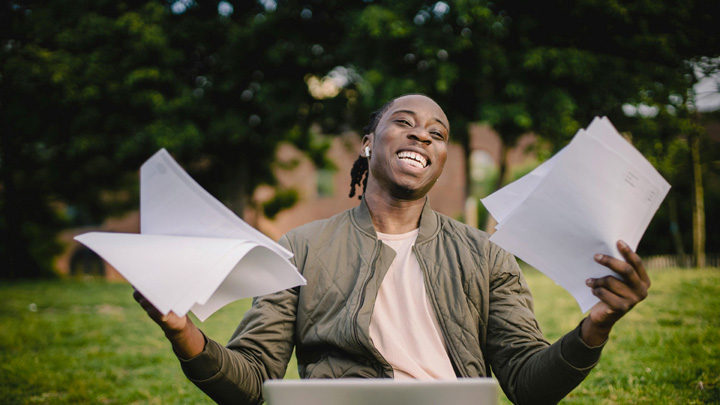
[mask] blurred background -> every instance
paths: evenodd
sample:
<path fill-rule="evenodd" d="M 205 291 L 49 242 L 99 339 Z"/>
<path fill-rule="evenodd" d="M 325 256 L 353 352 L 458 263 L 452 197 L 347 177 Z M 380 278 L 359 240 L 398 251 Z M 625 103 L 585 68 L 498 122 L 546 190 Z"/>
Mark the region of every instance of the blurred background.
<path fill-rule="evenodd" d="M 424 93 L 435 99 L 449 116 L 452 131 L 446 170 L 429 197 L 433 208 L 480 229 L 493 230 L 494 222 L 478 200 L 526 173 L 558 151 L 596 116 L 607 116 L 673 186 L 638 248 L 654 280 L 650 296 L 618 325 L 601 363 L 565 403 L 719 403 L 720 395 L 720 268 L 720 3 L 716 0 L 513 0 L 402 1 L 318 0 L 192 1 L 20 0 L 0 4 L 0 403 L 203 403 L 209 400 L 186 380 L 161 332 L 131 298 L 132 288 L 96 255 L 73 241 L 72 236 L 91 230 L 139 232 L 139 167 L 163 147 L 205 188 L 253 226 L 275 239 L 298 225 L 335 214 L 359 203 L 350 193 L 350 168 L 360 152 L 360 141 L 370 113 L 390 99 L 406 93 Z M 535 296 L 537 318 L 550 341 L 576 326 L 583 316 L 570 296 L 539 273 L 527 267 L 524 272 Z M 247 300 L 226 306 L 201 326 L 208 335 L 224 343 L 251 302 Z M 287 376 L 298 377 L 291 362 Z"/>
<path fill-rule="evenodd" d="M 596 116 L 606 116 L 658 169 L 673 187 L 640 245 L 640 253 L 680 265 L 716 265 L 720 244 L 720 227 L 707 225 L 720 222 L 720 77 L 720 7 L 717 1 L 421 1 L 384 2 L 378 1 L 82 1 L 5 1 L 0 12 L 0 231 L 0 277 L 9 279 L 97 273 L 117 277 L 97 256 L 73 242 L 72 235 L 91 229 L 138 231 L 138 169 L 158 148 L 165 148 L 207 189 L 244 219 L 275 239 L 299 224 L 337 213 L 358 203 L 349 197 L 349 168 L 359 153 L 359 142 L 370 113 L 391 98 L 410 92 L 426 93 L 444 108 L 452 124 L 450 159 L 445 173 L 430 198 L 439 211 L 488 231 L 495 225 L 478 199 L 527 172 L 561 148 Z"/>

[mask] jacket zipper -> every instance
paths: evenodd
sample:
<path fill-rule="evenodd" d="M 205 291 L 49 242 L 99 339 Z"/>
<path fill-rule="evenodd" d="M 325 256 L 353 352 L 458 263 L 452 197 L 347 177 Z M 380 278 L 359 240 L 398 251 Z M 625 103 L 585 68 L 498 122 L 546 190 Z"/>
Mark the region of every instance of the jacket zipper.
<path fill-rule="evenodd" d="M 454 346 L 452 344 L 447 331 L 444 318 L 438 315 L 440 313 L 436 297 L 433 290 L 429 285 L 429 277 L 427 269 L 424 262 L 421 260 L 417 250 L 416 245 L 412 245 L 412 249 L 421 268 L 424 276 L 424 283 L 426 292 L 430 298 L 437 320 L 445 340 L 447 348 L 450 353 L 451 359 L 456 366 L 462 377 L 468 377 L 468 376 L 463 363 L 459 361 L 459 357 Z"/>
<path fill-rule="evenodd" d="M 359 326 L 357 320 L 365 300 L 365 292 L 370 280 L 374 277 L 376 264 L 380 254 L 380 246 L 383 242 L 378 240 L 375 246 L 373 254 L 373 260 L 370 266 L 370 270 L 368 275 L 364 281 L 360 293 L 360 299 L 357 310 L 355 312 L 353 318 L 353 333 L 356 343 L 360 347 L 362 347 L 359 337 L 358 332 Z"/>

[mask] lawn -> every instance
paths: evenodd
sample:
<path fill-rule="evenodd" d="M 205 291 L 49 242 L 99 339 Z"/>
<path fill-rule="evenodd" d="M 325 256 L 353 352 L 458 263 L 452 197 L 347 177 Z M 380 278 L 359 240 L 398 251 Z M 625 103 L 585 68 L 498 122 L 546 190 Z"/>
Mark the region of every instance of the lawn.
<path fill-rule="evenodd" d="M 0 290 L 0 404 L 60 403 L 209 403 L 205 396 L 185 379 L 161 332 L 145 315 L 131 297 L 131 289 L 127 284 L 77 280 L 16 283 L 3 283 Z M 564 403 L 720 403 L 720 270 L 689 270 L 667 269 L 650 272 L 653 282 L 650 296 L 618 325 L 604 351 L 602 360 L 585 382 L 568 396 Z M 527 270 L 526 275 L 535 297 L 537 317 L 546 335 L 552 341 L 577 325 L 583 316 L 570 295 L 537 271 Z M 226 342 L 250 302 L 245 300 L 227 306 L 200 325 L 208 335 L 222 342 Z M 295 366 L 291 364 L 288 376 L 297 378 Z"/>

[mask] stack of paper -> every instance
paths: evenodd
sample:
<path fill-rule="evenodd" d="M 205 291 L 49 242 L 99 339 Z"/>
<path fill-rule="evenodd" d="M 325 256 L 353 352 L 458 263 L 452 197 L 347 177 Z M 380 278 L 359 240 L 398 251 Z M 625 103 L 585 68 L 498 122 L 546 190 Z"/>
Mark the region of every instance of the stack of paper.
<path fill-rule="evenodd" d="M 635 250 L 650 221 L 670 189 L 669 185 L 643 156 L 619 134 L 607 118 L 595 118 L 586 130 L 580 130 L 565 148 L 527 175 L 485 198 L 482 202 L 498 223 L 490 240 L 542 272 L 573 295 L 584 313 L 599 301 L 586 285 L 584 280 L 611 275 L 620 278 L 617 274 L 592 260 L 595 254 L 600 253 L 623 259 L 616 246 L 617 240 L 622 240 Z"/>
<path fill-rule="evenodd" d="M 181 316 L 191 310 L 202 321 L 225 305 L 238 299 L 266 294 L 307 283 L 289 260 L 293 254 L 243 221 L 200 186 L 175 162 L 167 151 L 162 149 L 141 166 L 141 234 L 93 232 L 74 237 L 101 256 L 116 269 L 164 315 L 172 311 Z"/>

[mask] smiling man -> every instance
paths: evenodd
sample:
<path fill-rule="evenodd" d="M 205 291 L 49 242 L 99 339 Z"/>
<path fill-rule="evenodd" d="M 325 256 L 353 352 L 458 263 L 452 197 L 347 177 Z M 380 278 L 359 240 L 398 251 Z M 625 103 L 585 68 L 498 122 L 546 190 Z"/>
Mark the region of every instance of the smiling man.
<path fill-rule="evenodd" d="M 296 228 L 279 241 L 294 253 L 294 263 L 307 279 L 307 285 L 256 298 L 226 347 L 208 338 L 186 317 L 163 316 L 137 292 L 134 296 L 166 333 L 188 378 L 213 399 L 223 403 L 262 403 L 262 383 L 268 379 L 282 378 L 295 347 L 301 378 L 383 378 L 442 379 L 485 376 L 494 373 L 508 397 L 515 403 L 556 403 L 581 382 L 593 367 L 614 323 L 646 296 L 650 282 L 638 256 L 620 241 L 618 245 L 626 261 L 599 255 L 595 259 L 619 274 L 624 281 L 611 277 L 588 281 L 588 285 L 601 300 L 578 326 L 552 345 L 544 339 L 533 314 L 532 298 L 514 257 L 488 241 L 488 235 L 431 210 L 426 195 L 443 171 L 451 127 L 443 111 L 432 99 L 422 95 L 408 95 L 392 100 L 372 115 L 363 139 L 361 155 L 352 170 L 351 198 L 361 182 L 364 190 L 360 204 L 352 210 Z"/>

